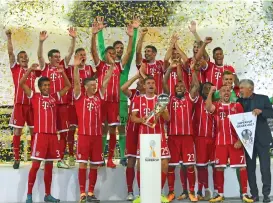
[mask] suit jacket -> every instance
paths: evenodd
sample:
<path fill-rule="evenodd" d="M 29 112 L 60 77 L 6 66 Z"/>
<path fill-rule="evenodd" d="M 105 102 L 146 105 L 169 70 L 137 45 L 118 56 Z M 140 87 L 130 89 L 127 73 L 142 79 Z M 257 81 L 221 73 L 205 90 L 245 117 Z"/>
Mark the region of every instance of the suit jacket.
<path fill-rule="evenodd" d="M 255 110 L 253 109 L 258 109 L 262 110 L 262 112 L 257 118 L 256 128 L 255 135 L 255 142 L 259 142 L 260 144 L 264 146 L 269 145 L 272 141 L 272 137 L 270 129 L 267 122 L 267 118 L 273 118 L 273 111 L 272 106 L 269 100 L 268 96 L 253 93 L 251 97 L 249 98 L 240 98 L 236 101 L 239 102 L 243 107 L 245 112 L 249 112 Z"/>

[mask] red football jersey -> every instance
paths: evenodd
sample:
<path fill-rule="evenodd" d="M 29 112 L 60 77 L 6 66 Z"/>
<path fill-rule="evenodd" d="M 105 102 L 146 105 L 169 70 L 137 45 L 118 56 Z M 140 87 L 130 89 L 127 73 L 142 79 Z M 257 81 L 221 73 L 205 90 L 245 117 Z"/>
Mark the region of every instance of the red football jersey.
<path fill-rule="evenodd" d="M 135 98 L 133 103 L 132 112 L 138 111 L 138 117 L 142 118 L 146 116 L 148 116 L 149 113 L 154 110 L 154 108 L 157 102 L 157 98 L 156 94 L 155 96 L 151 98 L 147 98 L 146 94 Z M 161 116 L 158 120 L 156 125 L 155 128 L 151 128 L 146 125 L 140 123 L 139 134 L 159 134 L 164 135 L 164 121 L 162 117 Z M 153 118 L 148 122 L 153 122 L 154 120 L 154 118 Z"/>
<path fill-rule="evenodd" d="M 50 93 L 52 94 L 58 92 L 62 89 L 63 89 L 65 85 L 64 84 L 64 80 L 62 74 L 57 71 L 58 70 L 57 68 L 50 65 L 51 64 L 46 63 L 44 68 L 42 70 L 41 75 L 44 77 L 48 77 L 50 80 Z M 62 95 L 60 102 L 57 102 L 61 104 L 66 104 L 68 103 L 67 94 L 63 96 Z M 65 70 L 65 64 L 64 60 L 62 60 L 59 65 L 62 66 Z"/>
<path fill-rule="evenodd" d="M 122 71 L 122 66 L 121 62 L 116 62 L 115 65 L 116 65 L 113 71 L 112 75 L 110 79 L 106 90 L 104 96 L 104 101 L 113 102 L 119 102 L 120 92 L 120 75 Z M 103 80 L 108 71 L 110 67 L 110 65 L 105 63 L 104 61 L 100 61 L 98 65 L 96 66 L 98 74 L 98 86 L 99 88 L 102 86 Z"/>
<path fill-rule="evenodd" d="M 206 137 L 212 138 L 215 137 L 215 126 L 216 122 L 213 115 L 207 111 L 205 107 L 206 106 L 206 102 L 200 95 L 197 101 L 194 106 L 193 121 L 193 126 L 194 134 L 195 136 Z"/>
<path fill-rule="evenodd" d="M 133 129 L 134 132 L 139 131 L 139 127 L 140 125 L 136 123 L 133 123 L 131 120 L 131 116 L 133 104 L 135 100 L 135 98 L 139 97 L 140 95 L 139 91 L 135 89 L 131 89 L 132 93 L 130 97 L 129 98 L 131 102 L 130 105 L 129 109 L 128 118 L 126 129 L 130 128 Z"/>
<path fill-rule="evenodd" d="M 75 106 L 77 114 L 78 122 L 78 134 L 83 135 L 88 135 L 101 136 L 102 134 L 102 127 L 101 106 L 103 97 L 100 93 L 100 91 L 98 91 L 94 96 L 90 97 L 89 97 L 85 94 L 81 93 L 78 97 L 79 98 L 75 98 Z"/>
<path fill-rule="evenodd" d="M 154 78 L 155 79 L 156 91 L 158 95 L 162 93 L 163 93 L 163 84 L 162 84 L 164 73 L 165 72 L 163 66 L 163 61 L 161 60 L 156 60 L 156 61 L 152 63 L 148 63 L 144 58 L 142 61 L 142 63 L 146 63 L 147 67 L 146 72 L 146 74 L 152 75 Z M 137 65 L 138 70 L 140 67 L 140 65 Z"/>
<path fill-rule="evenodd" d="M 177 72 L 177 68 L 173 68 L 170 74 L 170 77 L 168 83 L 170 91 L 170 95 L 174 95 L 175 93 L 175 85 L 176 85 L 178 81 Z M 187 92 L 189 90 L 188 73 L 182 68 L 181 67 L 182 71 L 182 75 L 183 81 L 186 87 Z"/>
<path fill-rule="evenodd" d="M 168 108 L 170 115 L 170 121 L 168 124 L 168 135 L 192 135 L 193 133 L 192 119 L 194 99 L 191 98 L 189 93 L 186 93 L 184 97 L 180 99 L 173 95 L 170 96 L 170 103 L 168 104 Z"/>
<path fill-rule="evenodd" d="M 198 80 L 202 83 L 206 82 L 205 71 L 206 70 L 201 69 L 197 75 Z M 192 59 L 193 58 L 189 58 L 188 61 L 189 66 L 188 69 L 189 69 L 188 74 L 188 82 L 189 88 L 192 82 L 192 74 L 190 70 L 190 66 Z"/>
<path fill-rule="evenodd" d="M 86 78 L 87 78 L 91 77 L 95 75 L 91 66 L 92 65 L 85 65 L 83 68 L 79 69 L 79 73 L 81 88 L 82 93 L 85 93 L 85 89 L 83 84 L 83 80 Z M 68 66 L 67 70 L 66 68 L 66 73 L 68 78 L 71 83 L 72 87 L 69 91 L 68 94 L 68 102 L 73 105 L 74 105 L 73 89 L 74 87 L 74 66 Z"/>
<path fill-rule="evenodd" d="M 14 103 L 25 104 L 31 105 L 31 101 L 24 92 L 22 88 L 21 88 L 19 84 L 20 80 L 26 72 L 28 70 L 23 68 L 18 64 L 16 62 L 11 68 L 12 75 L 15 88 L 14 97 Z M 36 77 L 35 72 L 32 71 L 28 77 L 26 81 L 26 85 L 34 92 L 35 92 L 35 81 Z"/>
<path fill-rule="evenodd" d="M 230 71 L 235 74 L 235 71 L 233 67 L 228 65 L 221 66 L 217 66 L 217 65 L 211 62 L 207 62 L 208 66 L 205 72 L 206 82 L 210 82 L 216 87 L 218 91 L 222 85 L 222 75 L 224 71 Z"/>
<path fill-rule="evenodd" d="M 243 108 L 240 103 L 234 103 L 224 104 L 216 101 L 215 106 L 215 110 L 213 114 L 215 115 L 217 123 L 216 124 L 217 133 L 216 138 L 216 145 L 221 145 L 234 144 L 238 139 L 238 138 L 237 134 L 230 121 L 228 117 L 228 115 L 236 114 L 244 112 Z"/>
<path fill-rule="evenodd" d="M 58 101 L 60 101 L 61 98 L 58 92 L 57 92 L 48 96 L 44 96 L 41 94 L 32 92 L 31 96 L 30 96 L 34 114 L 34 132 L 37 133 L 48 133 L 55 134 L 57 133 L 56 120 L 56 105 Z"/>

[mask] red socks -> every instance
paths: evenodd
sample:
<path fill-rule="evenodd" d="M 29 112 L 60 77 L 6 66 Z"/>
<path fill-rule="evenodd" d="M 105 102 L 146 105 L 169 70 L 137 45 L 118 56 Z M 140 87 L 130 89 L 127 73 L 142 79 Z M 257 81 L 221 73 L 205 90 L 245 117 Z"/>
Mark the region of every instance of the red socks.
<path fill-rule="evenodd" d="M 187 179 L 187 173 L 186 168 L 181 167 L 180 173 L 180 177 L 183 189 L 183 191 L 188 190 Z"/>
<path fill-rule="evenodd" d="M 208 171 L 207 167 L 197 167 L 198 173 L 198 191 L 202 191 L 203 187 L 203 185 L 206 190 L 208 187 Z"/>
<path fill-rule="evenodd" d="M 240 169 L 240 180 L 242 192 L 242 194 L 246 194 L 247 192 L 247 184 L 248 180 L 247 171 L 246 169 Z"/>
<path fill-rule="evenodd" d="M 70 156 L 74 156 L 74 138 L 75 130 L 72 130 L 68 131 L 67 141 L 69 153 Z"/>
<path fill-rule="evenodd" d="M 164 186 L 166 181 L 167 175 L 167 173 L 163 172 L 161 172 L 161 188 L 162 190 Z"/>
<path fill-rule="evenodd" d="M 135 175 L 135 172 L 134 168 L 128 168 L 127 166 L 126 171 L 126 180 L 127 184 L 128 192 L 133 192 L 133 183 Z"/>
<path fill-rule="evenodd" d="M 35 183 L 37 172 L 38 171 L 40 166 L 40 162 L 36 161 L 33 161 L 32 164 L 32 166 L 29 172 L 28 181 L 28 190 L 27 194 L 32 194 L 32 190 Z"/>
<path fill-rule="evenodd" d="M 59 139 L 60 147 L 60 158 L 63 159 L 64 157 L 65 152 L 66 148 L 67 140 L 68 132 L 61 132 L 60 135 L 60 141 Z"/>
<path fill-rule="evenodd" d="M 79 168 L 78 175 L 80 190 L 81 195 L 83 193 L 85 193 L 86 179 L 86 170 L 88 169 L 84 168 Z"/>
<path fill-rule="evenodd" d="M 137 171 L 137 181 L 139 189 L 140 187 L 140 183 L 141 185 L 140 180 L 140 171 Z"/>
<path fill-rule="evenodd" d="M 19 156 L 20 150 L 20 137 L 22 136 L 18 135 L 13 135 L 13 148 L 14 156 L 15 160 L 20 160 L 20 154 Z"/>
<path fill-rule="evenodd" d="M 90 169 L 89 176 L 89 187 L 88 192 L 92 193 L 94 192 L 95 184 L 96 186 L 97 176 L 97 169 Z"/>
<path fill-rule="evenodd" d="M 112 160 L 114 155 L 114 151 L 116 146 L 116 134 L 110 134 L 109 146 L 108 150 L 109 148 L 108 152 L 109 150 L 108 160 Z"/>
<path fill-rule="evenodd" d="M 53 162 L 46 162 L 44 168 L 44 176 L 45 190 L 45 194 L 47 195 L 51 194 L 51 188 L 52 178 Z"/>
<path fill-rule="evenodd" d="M 217 185 L 218 193 L 222 193 L 222 195 L 224 191 L 223 187 L 224 189 L 224 171 L 220 171 L 216 170 L 216 178 L 215 176 L 217 183 Z"/>
<path fill-rule="evenodd" d="M 169 167 L 168 170 L 168 174 L 167 178 L 168 180 L 169 192 L 173 192 L 174 190 L 175 175 L 175 167 Z"/>
<path fill-rule="evenodd" d="M 187 175 L 189 183 L 189 190 L 190 192 L 194 192 L 195 182 L 195 171 L 194 167 L 188 167 L 187 170 Z"/>
<path fill-rule="evenodd" d="M 217 184 L 216 175 L 216 169 L 217 168 L 213 167 L 213 180 L 214 186 L 214 190 L 219 190 L 216 188 L 218 188 Z"/>

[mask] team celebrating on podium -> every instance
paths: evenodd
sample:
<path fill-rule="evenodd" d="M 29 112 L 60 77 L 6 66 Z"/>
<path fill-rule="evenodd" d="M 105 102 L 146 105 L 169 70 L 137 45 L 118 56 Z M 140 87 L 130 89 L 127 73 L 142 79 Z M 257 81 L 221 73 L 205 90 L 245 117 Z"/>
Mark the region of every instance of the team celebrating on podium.
<path fill-rule="evenodd" d="M 229 115 L 252 111 L 257 116 L 267 118 L 273 117 L 272 105 L 264 107 L 266 109 L 253 108 L 247 111 L 241 103 L 235 101 L 244 94 L 245 89 L 254 88 L 253 82 L 246 80 L 239 82 L 235 69 L 229 65 L 224 65 L 224 53 L 221 47 L 213 48 L 213 63 L 205 49 L 212 41 L 212 37 L 207 37 L 202 41 L 196 31 L 196 24 L 193 20 L 188 28 L 195 38 L 193 45 L 193 56 L 189 58 L 179 46 L 179 37 L 177 33 L 172 35 L 164 59 L 157 59 L 157 48 L 151 44 L 144 47 L 144 57 L 142 47 L 145 37 L 150 31 L 146 28 L 140 28 L 140 20 L 135 16 L 126 29 L 129 41 L 124 55 L 124 44 L 120 41 L 115 41 L 113 45 L 105 48 L 103 33 L 104 26 L 104 17 L 96 17 L 92 25 L 91 38 L 91 57 L 94 64 L 86 64 L 87 58 L 86 50 L 82 47 L 75 50 L 77 31 L 73 28 L 67 29 L 72 42 L 63 60 L 59 50 L 53 49 L 48 52 L 48 63 L 44 58 L 43 45 L 49 35 L 45 30 L 39 33 L 38 62 L 29 66 L 28 54 L 24 51 L 20 51 L 15 58 L 13 50 L 11 30 L 6 30 L 10 67 L 15 88 L 14 107 L 10 123 L 14 130 L 13 140 L 14 160 L 13 168 L 18 169 L 20 165 L 20 138 L 25 121 L 30 128 L 32 165 L 29 173 L 27 197 L 26 203 L 32 203 L 32 191 L 39 167 L 44 164 L 45 202 L 61 202 L 51 195 L 51 188 L 53 163 L 56 159 L 58 168 L 68 168 L 75 165 L 74 150 L 74 138 L 77 130 L 76 160 L 79 164 L 78 177 L 80 192 L 80 202 L 100 202 L 94 192 L 97 179 L 98 168 L 104 166 L 115 169 L 116 165 L 113 160 L 117 139 L 117 129 L 121 156 L 120 163 L 126 167 L 126 178 L 128 193 L 127 200 L 136 203 L 141 202 L 141 196 L 134 197 L 133 184 L 136 175 L 138 187 L 140 187 L 140 134 L 161 134 L 161 187 L 164 187 L 166 180 L 169 188 L 169 194 L 161 196 L 161 202 L 171 202 L 176 198 L 180 200 L 188 199 L 192 202 L 204 200 L 221 203 L 224 199 L 224 169 L 229 166 L 236 169 L 240 188 L 240 196 L 243 201 L 249 203 L 257 201 L 257 195 L 250 184 L 252 197 L 247 194 L 248 180 L 247 154 L 228 117 Z M 156 105 L 160 94 L 169 95 L 169 104 L 147 120 Z M 174 186 L 176 166 L 180 166 L 180 177 L 183 190 L 182 194 L 176 196 Z M 209 189 L 208 170 L 209 164 L 213 169 L 213 179 L 214 193 Z M 136 73 L 132 78 L 128 78 L 133 58 L 136 53 Z M 106 139 L 109 130 L 108 159 L 105 164 L 104 155 Z M 87 169 L 88 162 L 90 166 L 88 191 L 86 188 Z M 264 202 L 270 202 L 269 193 L 263 190 Z M 68 144 L 68 164 L 63 160 Z M 39 91 L 34 90 L 37 78 Z M 136 82 L 137 87 L 133 89 L 129 88 Z M 74 52 L 74 63 L 70 63 Z M 266 102 L 270 103 L 269 98 L 265 97 Z M 198 190 L 194 191 L 196 181 Z M 131 104 L 128 109 L 128 98 Z"/>

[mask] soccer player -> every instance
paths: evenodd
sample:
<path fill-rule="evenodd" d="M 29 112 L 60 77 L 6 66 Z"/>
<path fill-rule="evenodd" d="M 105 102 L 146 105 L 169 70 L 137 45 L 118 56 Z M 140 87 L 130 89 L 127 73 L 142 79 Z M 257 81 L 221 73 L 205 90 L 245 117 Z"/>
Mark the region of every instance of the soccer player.
<path fill-rule="evenodd" d="M 49 63 L 45 63 L 45 60 L 43 56 L 43 42 L 47 39 L 48 35 L 46 31 L 40 32 L 39 40 L 38 53 L 37 51 L 38 56 L 39 64 L 41 68 L 43 78 L 44 77 L 48 77 L 51 81 L 50 85 L 51 93 L 55 93 L 61 90 L 64 86 L 64 80 L 62 76 L 58 71 L 56 67 L 60 66 L 64 66 L 66 68 L 73 54 L 75 46 L 77 33 L 75 28 L 69 28 L 68 30 L 71 37 L 71 44 L 69 48 L 68 53 L 63 60 L 61 60 L 60 51 L 56 49 L 53 49 L 48 52 L 48 57 Z M 63 168 L 68 169 L 69 167 L 63 159 L 64 157 L 66 146 L 66 142 L 69 129 L 68 110 L 69 110 L 67 94 L 57 103 L 57 128 L 60 135 L 60 143 L 61 161 L 58 162 L 57 165 L 58 168 Z"/>
<path fill-rule="evenodd" d="M 123 57 L 124 49 L 124 44 L 120 41 L 115 41 L 113 44 L 114 49 L 115 47 L 116 53 L 116 61 L 127 62 L 126 65 L 124 62 L 124 69 L 121 74 L 120 77 L 120 86 L 122 86 L 127 80 L 128 82 L 128 77 L 130 70 L 131 65 L 135 51 L 135 50 L 138 28 L 140 24 L 140 21 L 138 17 L 134 17 L 130 25 L 134 28 L 132 40 L 132 50 L 131 52 L 127 51 L 125 55 Z M 128 98 L 121 91 L 120 95 L 119 108 L 120 126 L 118 126 L 119 139 L 120 153 L 120 163 L 124 166 L 128 165 L 127 164 L 126 159 L 124 155 L 125 149 L 126 138 L 125 135 L 125 127 L 128 120 Z M 100 56 L 103 60 L 104 58 L 104 53 L 105 47 L 103 34 L 102 29 L 98 34 L 98 45 Z M 105 125 L 104 128 L 105 133 L 103 137 L 103 149 L 105 149 L 105 145 L 107 136 L 107 125 Z M 102 16 L 101 18 L 98 18 L 100 23 L 103 24 L 104 20 Z M 128 43 L 127 49 L 131 49 L 130 48 Z"/>
<path fill-rule="evenodd" d="M 161 178 L 161 185 L 163 189 L 166 180 L 168 169 L 168 158 L 170 158 L 170 153 L 166 141 L 165 137 L 164 122 L 169 120 L 169 114 L 167 108 L 157 114 L 156 114 L 155 118 L 150 120 L 157 122 L 154 128 L 148 127 L 150 126 L 145 125 L 145 121 L 147 116 L 149 112 L 153 110 L 156 104 L 157 100 L 157 95 L 155 94 L 156 90 L 156 83 L 154 77 L 149 76 L 144 79 L 144 83 L 145 95 L 138 97 L 134 100 L 134 104 L 132 108 L 131 121 L 140 125 L 139 130 L 138 142 L 137 155 L 138 160 L 137 167 L 137 180 L 139 188 L 140 186 L 140 159 L 139 161 L 140 155 L 140 138 L 141 134 L 161 134 L 161 160 L 162 158 L 161 165 L 161 171 L 162 169 Z M 161 202 L 169 202 L 167 198 L 163 194 L 161 197 Z M 134 203 L 140 202 L 140 196 L 134 200 Z M 145 103 L 147 105 L 141 105 Z"/>
<path fill-rule="evenodd" d="M 125 58 L 121 61 L 115 62 L 116 65 L 114 71 L 110 80 L 109 85 L 105 92 L 103 105 L 102 106 L 102 119 L 104 124 L 106 120 L 109 127 L 110 140 L 109 141 L 109 149 L 107 167 L 116 168 L 116 166 L 113 162 L 113 157 L 116 144 L 116 128 L 120 123 L 119 115 L 120 81 L 120 76 L 123 70 L 123 66 L 128 62 L 131 50 L 132 50 L 132 37 L 134 31 L 132 25 L 129 25 L 126 32 L 129 37 L 129 43 Z M 110 66 L 110 63 L 106 57 L 105 61 L 100 60 L 97 50 L 96 43 L 96 36 L 99 31 L 103 29 L 103 26 L 100 26 L 100 23 L 95 18 L 92 28 L 92 35 L 91 50 L 95 65 L 97 69 L 98 74 L 99 88 L 101 85 L 104 77 Z M 110 54 L 112 58 L 116 59 L 116 51 L 114 47 L 110 46 L 105 49 L 105 55 Z"/>
<path fill-rule="evenodd" d="M 26 122 L 29 127 L 31 138 L 33 134 L 33 112 L 30 99 L 26 95 L 23 90 L 19 85 L 19 81 L 28 70 L 28 65 L 29 59 L 27 53 L 24 51 L 20 51 L 17 55 L 16 59 L 13 50 L 13 48 L 11 36 L 12 34 L 11 30 L 7 30 L 6 32 L 8 43 L 7 42 L 8 48 L 8 52 L 11 71 L 15 88 L 14 103 L 14 107 L 11 119 L 9 125 L 14 128 L 13 143 L 14 162 L 13 167 L 14 169 L 18 169 L 20 165 L 20 139 L 22 132 L 22 130 Z M 26 82 L 29 87 L 34 91 L 34 85 L 36 77 L 35 73 L 31 72 Z"/>
<path fill-rule="evenodd" d="M 50 83 L 50 79 L 46 77 L 41 77 L 38 81 L 38 86 L 41 93 L 35 93 L 26 83 L 27 79 L 33 70 L 35 70 L 38 68 L 38 64 L 33 64 L 27 71 L 20 81 L 20 86 L 24 91 L 27 97 L 31 99 L 34 115 L 34 136 L 33 147 L 31 157 L 32 161 L 32 165 L 29 173 L 28 182 L 28 187 L 27 198 L 26 203 L 32 203 L 32 189 L 34 185 L 36 178 L 37 172 L 40 166 L 41 161 L 45 161 L 44 173 L 45 193 L 44 202 L 60 202 L 60 200 L 55 198 L 51 196 L 51 186 L 52 178 L 53 160 L 60 160 L 60 155 L 59 144 L 58 142 L 56 121 L 57 117 L 56 113 L 57 111 L 57 105 L 58 101 L 61 101 L 61 97 L 65 95 L 69 89 L 70 89 L 71 85 L 65 73 L 63 68 L 57 67 L 58 74 L 61 74 L 64 81 L 64 88 L 57 92 L 51 93 Z"/>
<path fill-rule="evenodd" d="M 207 61 L 207 66 L 205 72 L 206 81 L 209 82 L 211 82 L 215 87 L 216 85 L 217 91 L 223 85 L 222 80 L 222 76 L 223 72 L 227 70 L 235 74 L 235 70 L 234 69 L 232 66 L 228 65 L 224 65 L 223 62 L 224 56 L 222 48 L 218 47 L 217 47 L 213 49 L 213 58 L 215 62 L 216 63 L 208 62 Z M 200 60 L 203 55 L 206 46 L 210 43 L 211 43 L 212 39 L 211 37 L 206 37 L 206 38 L 203 43 L 198 52 L 196 55 L 196 60 Z M 236 75 L 235 75 L 236 79 L 236 81 L 238 80 Z"/>
<path fill-rule="evenodd" d="M 80 202 L 99 202 L 99 201 L 94 194 L 94 190 L 97 178 L 97 169 L 99 165 L 103 163 L 102 136 L 102 127 L 101 107 L 104 95 L 115 66 L 115 60 L 110 56 L 110 52 L 106 54 L 106 58 L 110 66 L 106 73 L 104 77 L 101 86 L 97 92 L 97 83 L 96 78 L 92 77 L 86 77 L 83 81 L 85 92 L 82 91 L 79 72 L 79 68 L 85 58 L 78 53 L 74 58 L 74 87 L 73 92 L 75 100 L 75 106 L 79 123 L 78 130 L 77 160 L 79 163 L 79 170 L 78 175 L 80 190 Z M 87 164 L 90 159 L 89 185 L 88 190 L 88 195 L 86 196 L 85 188 L 86 184 L 86 176 Z"/>
<path fill-rule="evenodd" d="M 145 59 L 142 58 L 142 46 L 145 36 L 148 32 L 148 28 L 142 28 L 137 45 L 136 50 L 136 63 L 137 67 L 144 75 L 146 74 L 151 75 L 154 77 L 156 85 L 156 93 L 160 95 L 163 91 L 162 84 L 163 76 L 165 71 L 162 60 L 156 60 L 157 50 L 155 46 L 151 45 L 147 45 L 145 48 Z M 146 64 L 146 66 L 141 66 L 141 62 Z"/>
<path fill-rule="evenodd" d="M 196 161 L 197 170 L 198 174 L 198 189 L 197 196 L 198 200 L 209 200 L 211 197 L 211 193 L 208 186 L 208 163 L 214 163 L 215 135 L 215 120 L 212 114 L 205 110 L 206 101 L 208 94 L 212 84 L 208 82 L 204 82 L 201 86 L 199 93 L 199 97 L 194 106 L 193 121 L 193 128 L 195 139 Z M 202 192 L 204 186 L 205 192 L 205 197 Z M 215 170 L 213 174 L 215 180 Z M 215 187 L 216 190 L 216 184 Z"/>
<path fill-rule="evenodd" d="M 168 81 L 170 76 L 170 72 L 172 71 L 172 67 L 168 68 L 165 75 L 163 80 L 163 84 L 164 92 L 170 96 L 170 102 L 168 106 L 168 110 L 170 113 L 170 121 L 168 124 L 168 145 L 170 150 L 171 158 L 169 162 L 168 175 L 169 192 L 168 196 L 168 200 L 171 201 L 175 198 L 174 190 L 175 170 L 175 166 L 179 165 L 180 160 L 187 169 L 187 176 L 189 183 L 189 187 L 190 193 L 188 194 L 190 201 L 195 202 L 197 201 L 194 190 L 195 184 L 195 173 L 194 166 L 196 162 L 195 157 L 194 145 L 193 132 L 192 117 L 193 113 L 193 106 L 196 101 L 198 95 L 199 83 L 195 72 L 193 68 L 195 66 L 195 62 L 192 62 L 191 67 L 193 78 L 191 88 L 188 94 L 183 80 L 181 80 L 176 84 L 175 89 L 175 94 L 170 95 L 170 90 L 168 85 Z M 183 192 L 178 199 L 183 199 L 186 191 Z M 181 71 L 181 64 L 177 66 L 177 72 Z"/>
<path fill-rule="evenodd" d="M 67 140 L 69 152 L 69 166 L 75 166 L 74 149 L 74 136 L 76 128 L 78 124 L 78 121 L 75 106 L 75 98 L 73 97 L 74 79 L 74 65 L 69 65 L 66 70 L 66 73 L 73 87 L 69 90 L 68 94 L 69 112 L 69 121 L 70 127 L 68 133 Z M 85 78 L 89 78 L 94 76 L 96 74 L 95 73 L 92 66 L 86 64 L 87 56 L 86 58 L 86 53 L 85 49 L 81 48 L 77 48 L 74 55 L 78 55 L 82 57 L 81 63 L 78 65 L 78 69 L 80 78 L 81 89 L 84 94 L 85 90 L 83 82 Z"/>
<path fill-rule="evenodd" d="M 239 113 L 244 113 L 243 108 L 240 103 L 230 103 L 230 98 L 231 92 L 229 86 L 222 86 L 220 89 L 220 101 L 213 104 L 212 101 L 212 94 L 216 91 L 216 87 L 212 86 L 209 93 L 208 97 L 206 101 L 206 110 L 214 115 L 216 118 L 217 131 L 215 143 L 215 159 L 216 175 L 217 187 L 219 195 L 211 199 L 210 202 L 219 202 L 223 201 L 224 191 L 224 169 L 226 168 L 228 159 L 229 158 L 231 168 L 240 168 L 240 180 L 242 192 L 242 200 L 245 202 L 253 202 L 253 200 L 247 196 L 247 184 L 248 180 L 246 168 L 245 156 L 243 147 L 241 141 L 239 140 L 235 130 L 227 116 Z"/>
<path fill-rule="evenodd" d="M 130 100 L 131 102 L 129 110 L 129 117 L 126 128 L 126 145 L 125 154 L 128 160 L 128 162 L 126 170 L 126 178 L 128 193 L 128 195 L 126 199 L 129 201 L 133 201 L 134 200 L 133 187 L 133 183 L 135 176 L 135 169 L 134 171 L 136 160 L 137 152 L 138 136 L 139 128 L 139 124 L 133 123 L 130 118 L 130 117 L 132 110 L 132 106 L 135 99 L 136 98 L 144 94 L 145 94 L 145 89 L 144 91 L 143 84 L 144 80 L 138 71 L 137 74 L 122 85 L 121 90 Z M 137 80 L 138 80 L 136 89 L 129 89 L 129 87 Z"/>

